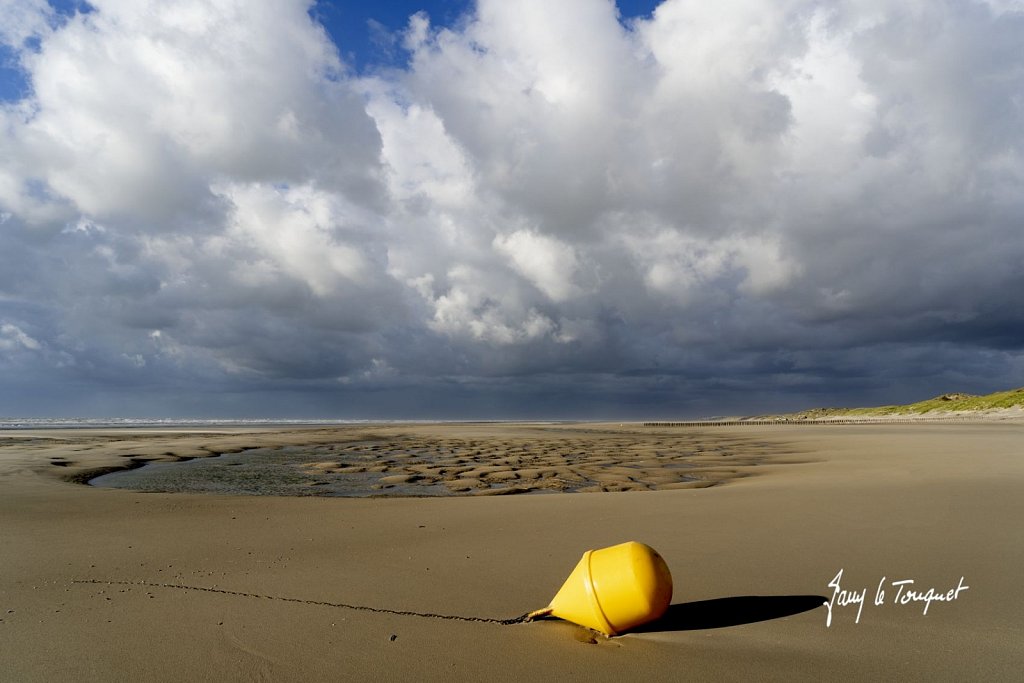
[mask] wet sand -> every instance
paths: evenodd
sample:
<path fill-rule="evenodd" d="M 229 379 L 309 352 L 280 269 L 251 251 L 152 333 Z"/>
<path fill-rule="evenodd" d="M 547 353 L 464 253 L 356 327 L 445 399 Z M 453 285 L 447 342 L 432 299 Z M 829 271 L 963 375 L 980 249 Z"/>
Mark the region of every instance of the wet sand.
<path fill-rule="evenodd" d="M 786 455 L 786 447 L 742 437 L 678 430 L 674 433 L 618 433 L 607 430 L 581 434 L 579 428 L 523 427 L 511 433 L 506 429 L 460 438 L 456 429 L 433 434 L 380 433 L 357 430 L 300 433 L 299 438 L 331 438 L 331 442 L 240 450 L 231 442 L 221 445 L 211 437 L 200 452 L 154 435 L 140 441 L 103 470 L 120 469 L 90 480 L 89 484 L 158 492 L 205 492 L 268 495 L 404 496 L 499 495 L 547 492 L 609 492 L 705 488 L 747 475 L 768 456 Z M 64 478 L 82 482 L 89 474 L 88 465 L 58 460 Z M 189 465 L 173 464 L 188 459 Z"/>
<path fill-rule="evenodd" d="M 695 429 L 608 425 L 414 425 L 371 428 L 174 431 L 70 430 L 0 433 L 0 680 L 267 680 L 551 678 L 602 680 L 677 679 L 1015 680 L 1023 659 L 1020 571 L 1024 553 L 1024 424 L 756 426 Z M 255 496 L 100 489 L 75 483 L 99 471 L 145 463 L 294 446 L 318 448 L 325 457 L 302 464 L 316 476 L 342 476 L 346 467 L 384 467 L 373 485 L 411 487 L 422 481 L 458 496 L 359 498 Z M 632 539 L 652 544 L 666 558 L 677 585 L 669 614 L 640 633 L 607 639 L 555 619 L 513 626 L 494 623 L 546 605 L 584 551 Z M 964 588 L 949 602 L 906 601 L 910 590 L 946 595 L 963 577 Z M 473 495 L 506 488 L 528 491 L 594 490 L 553 495 Z M 860 607 L 841 603 L 863 589 L 866 605 Z M 834 600 L 838 570 L 843 594 Z"/>

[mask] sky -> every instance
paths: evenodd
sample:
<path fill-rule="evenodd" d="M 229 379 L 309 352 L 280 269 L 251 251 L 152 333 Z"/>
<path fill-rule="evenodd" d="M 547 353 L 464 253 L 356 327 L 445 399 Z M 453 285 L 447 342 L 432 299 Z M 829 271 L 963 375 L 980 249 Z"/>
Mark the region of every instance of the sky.
<path fill-rule="evenodd" d="M 614 2 L 610 0 L 401 0 L 367 3 L 296 0 L 0 0 L 0 416 L 404 419 L 669 419 L 913 401 L 950 391 L 985 393 L 1024 384 L 1024 0 L 681 0 Z"/>

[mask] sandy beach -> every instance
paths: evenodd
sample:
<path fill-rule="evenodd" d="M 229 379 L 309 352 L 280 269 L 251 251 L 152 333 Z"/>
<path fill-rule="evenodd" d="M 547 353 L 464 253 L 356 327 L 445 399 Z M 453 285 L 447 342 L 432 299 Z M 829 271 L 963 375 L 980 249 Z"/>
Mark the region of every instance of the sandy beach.
<path fill-rule="evenodd" d="M 350 680 L 639 680 L 1017 680 L 1023 660 L 1024 422 L 989 422 L 807 426 L 645 427 L 638 424 L 476 424 L 192 430 L 14 430 L 0 433 L 0 679 L 7 681 Z M 663 555 L 675 579 L 673 605 L 666 616 L 638 632 L 608 639 L 558 619 L 511 625 L 496 623 L 547 605 L 584 551 L 630 540 L 647 542 Z M 95 474 L 151 461 L 168 461 L 300 446 L 317 456 L 301 464 L 307 495 L 269 496 L 123 490 L 82 485 Z M 323 477 L 373 474 L 374 498 L 312 496 Z"/>

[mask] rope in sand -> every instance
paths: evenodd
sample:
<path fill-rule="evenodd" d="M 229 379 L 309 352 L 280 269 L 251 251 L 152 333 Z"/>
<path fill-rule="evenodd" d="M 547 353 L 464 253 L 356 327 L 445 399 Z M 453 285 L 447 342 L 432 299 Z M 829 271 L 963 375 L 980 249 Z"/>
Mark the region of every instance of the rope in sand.
<path fill-rule="evenodd" d="M 70 582 L 76 584 L 84 584 L 142 586 L 157 588 L 176 589 L 221 594 L 233 596 L 271 600 L 378 613 L 405 616 L 504 625 L 511 625 L 528 622 L 541 615 L 532 613 L 509 619 L 498 619 L 483 617 L 452 615 L 419 612 L 408 610 L 396 610 L 359 605 L 268 595 L 215 588 L 143 581 L 130 581 L 83 579 L 75 579 Z"/>

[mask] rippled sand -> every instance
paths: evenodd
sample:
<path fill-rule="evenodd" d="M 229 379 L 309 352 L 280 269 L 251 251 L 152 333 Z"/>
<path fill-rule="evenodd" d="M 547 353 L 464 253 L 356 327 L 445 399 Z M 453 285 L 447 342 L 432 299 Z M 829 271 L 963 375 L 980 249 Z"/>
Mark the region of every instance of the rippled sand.
<path fill-rule="evenodd" d="M 706 487 L 749 474 L 767 453 L 779 453 L 779 447 L 711 435 L 687 435 L 654 437 L 610 435 L 567 436 L 554 429 L 536 438 L 435 439 L 411 436 L 375 442 L 332 447 L 322 461 L 305 464 L 302 469 L 319 475 L 380 474 L 371 488 L 414 496 L 420 491 L 436 491 L 438 485 L 454 494 L 496 495 L 543 491 L 588 492 L 634 491 Z"/>
<path fill-rule="evenodd" d="M 315 443 L 326 437 L 322 431 L 311 431 L 301 437 L 315 442 L 304 446 L 274 444 L 272 437 L 251 437 L 244 447 L 234 442 L 238 437 L 210 436 L 202 444 L 167 441 L 166 435 L 138 436 L 123 453 L 97 471 L 68 455 L 51 462 L 65 478 L 86 481 L 91 472 L 116 472 L 95 481 L 98 485 L 151 491 L 237 493 L 274 495 L 391 496 L 461 495 L 499 495 L 544 492 L 621 492 L 709 487 L 752 474 L 767 456 L 791 455 L 791 450 L 782 445 L 713 432 L 656 433 L 640 430 L 628 434 L 606 430 L 581 434 L 579 430 L 552 426 L 518 430 L 523 435 L 496 434 L 465 438 L 453 435 L 410 434 L 362 430 L 334 431 L 334 443 Z M 187 465 L 136 468 L 145 463 L 160 463 L 204 459 Z M 271 444 L 254 449 L 266 439 Z"/>

